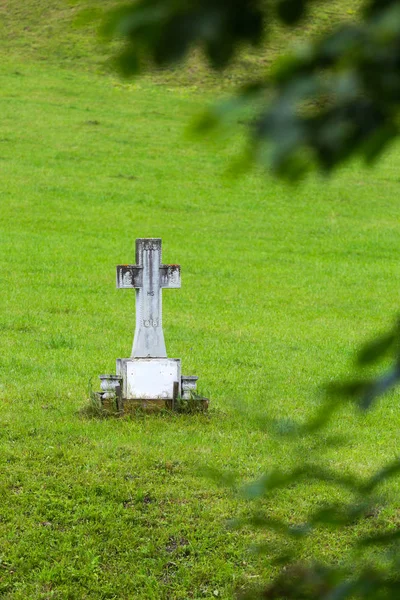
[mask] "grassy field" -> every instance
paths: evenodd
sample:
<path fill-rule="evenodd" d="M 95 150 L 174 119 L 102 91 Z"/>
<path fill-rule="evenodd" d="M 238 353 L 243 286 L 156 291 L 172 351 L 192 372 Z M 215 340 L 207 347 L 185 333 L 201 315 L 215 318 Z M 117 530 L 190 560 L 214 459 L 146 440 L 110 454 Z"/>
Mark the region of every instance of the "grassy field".
<path fill-rule="evenodd" d="M 359 344 L 387 326 L 398 310 L 400 227 L 397 202 L 399 148 L 394 148 L 375 170 L 366 171 L 353 162 L 328 182 L 317 178 L 291 188 L 255 171 L 233 181 L 224 175 L 243 142 L 242 130 L 232 137 L 194 144 L 185 134 L 185 126 L 211 97 L 211 91 L 149 78 L 126 84 L 74 58 L 58 60 L 45 44 L 46 35 L 35 37 L 48 50 L 39 56 L 24 28 L 13 36 L 10 9 L 8 25 L 9 53 L 1 43 L 0 234 L 0 458 L 2 471 L 0 517 L 0 596 L 6 599 L 144 599 L 231 598 L 235 590 L 271 576 L 270 556 L 250 553 L 251 545 L 266 539 L 260 531 L 228 529 L 227 520 L 253 511 L 237 490 L 269 467 L 288 468 L 316 450 L 325 464 L 364 475 L 398 454 L 398 393 L 389 395 L 376 411 L 361 418 L 350 411 L 340 412 L 334 428 L 350 442 L 340 449 L 317 447 L 308 439 L 300 440 L 298 448 L 276 437 L 269 419 L 286 418 L 306 419 L 321 402 L 320 386 L 350 372 L 352 354 Z M 212 399 L 209 415 L 140 415 L 132 419 L 89 418 L 86 413 L 89 385 L 97 387 L 97 375 L 115 371 L 115 358 L 129 356 L 134 329 L 134 294 L 115 288 L 115 264 L 133 262 L 135 237 L 162 237 L 165 262 L 182 264 L 182 289 L 164 291 L 164 326 L 168 355 L 181 358 L 184 373 L 199 375 L 199 390 Z M 398 526 L 398 509 L 394 501 L 366 523 L 337 535 L 318 532 L 303 551 L 340 562 L 362 527 Z M 265 510 L 292 522 L 331 496 L 329 490 L 315 485 L 283 495 Z M 236 476 L 234 487 L 219 486 L 206 472 L 210 467 Z M 397 483 L 387 492 L 397 494 Z"/>
<path fill-rule="evenodd" d="M 24 0 L 23 4 L 17 0 L 0 0 L 0 52 L 21 61 L 32 61 L 87 71 L 110 72 L 114 68 L 110 61 L 119 43 L 105 44 L 97 34 L 105 13 L 112 7 L 122 4 L 117 0 Z M 187 63 L 168 70 L 153 71 L 149 79 L 150 83 L 177 88 L 184 86 L 193 90 L 209 88 L 225 90 L 265 73 L 278 55 L 290 45 L 317 35 L 339 20 L 356 18 L 363 0 L 332 0 L 328 2 L 316 2 L 307 21 L 293 29 L 282 29 L 275 20 L 273 10 L 267 20 L 269 25 L 267 38 L 261 47 L 255 49 L 243 48 L 233 64 L 223 74 L 210 71 L 202 58 L 201 52 L 195 52 Z M 97 18 L 86 21 L 87 12 L 96 14 Z"/>

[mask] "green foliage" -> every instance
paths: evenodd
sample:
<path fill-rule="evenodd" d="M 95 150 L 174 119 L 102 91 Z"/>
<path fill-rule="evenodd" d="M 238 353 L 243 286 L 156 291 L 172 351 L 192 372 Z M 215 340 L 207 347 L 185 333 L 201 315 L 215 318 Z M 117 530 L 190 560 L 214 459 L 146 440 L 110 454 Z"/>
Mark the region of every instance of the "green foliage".
<path fill-rule="evenodd" d="M 139 70 L 142 64 L 150 59 L 155 65 L 164 66 L 182 60 L 193 47 L 201 47 L 213 68 L 221 69 L 226 67 L 238 53 L 243 43 L 259 47 L 278 20 L 287 25 L 299 25 L 306 17 L 313 0 L 236 0 L 229 2 L 222 0 L 198 0 L 191 2 L 184 0 L 141 0 L 119 6 L 108 14 L 102 31 L 109 37 L 118 36 L 125 40 L 124 48 L 118 59 L 119 66 L 124 74 L 134 74 Z"/>
<path fill-rule="evenodd" d="M 240 93 L 242 103 L 252 107 L 256 96 L 257 103 L 250 132 L 252 158 L 281 175 L 295 180 L 316 164 L 327 173 L 354 154 L 359 153 L 370 164 L 398 134 L 400 87 L 398 68 L 400 61 L 400 3 L 396 0 L 367 3 L 362 19 L 354 23 L 339 26 L 316 42 L 303 47 L 277 65 L 271 77 L 263 78 Z M 126 42 L 118 63 L 125 74 L 138 71 L 144 57 L 152 59 L 156 64 L 165 65 L 183 58 L 194 44 L 203 46 L 211 64 L 216 67 L 225 67 L 244 42 L 259 44 L 269 32 L 272 14 L 277 15 L 285 25 L 299 24 L 311 2 L 284 0 L 279 2 L 261 3 L 238 0 L 231 3 L 199 0 L 195 3 L 174 2 L 167 0 L 143 0 L 114 13 L 108 22 L 108 33 L 123 35 Z"/>
<path fill-rule="evenodd" d="M 136 72 L 143 56 L 152 58 L 155 64 L 162 66 L 182 59 L 193 45 L 201 45 L 212 65 L 217 68 L 225 67 L 236 51 L 238 44 L 246 42 L 258 45 L 262 40 L 264 16 L 263 3 L 259 0 L 235 0 L 228 3 L 223 0 L 198 0 L 194 2 L 167 0 L 142 0 L 117 9 L 108 18 L 104 32 L 109 35 L 121 35 L 127 40 L 123 53 L 119 57 L 120 68 L 127 74 Z"/>
<path fill-rule="evenodd" d="M 105 45 L 98 31 L 106 12 L 122 4 L 116 0 L 25 0 L 22 9 L 19 0 L 7 0 L 7 9 L 2 11 L 0 22 L 0 51 L 17 62 L 30 61 L 42 61 L 47 64 L 93 72 L 114 73 L 114 62 L 111 58 L 121 52 L 124 42 L 120 37 Z M 176 63 L 168 68 L 154 68 L 149 56 L 141 66 L 147 68 L 147 78 L 153 83 L 175 88 L 212 88 L 215 93 L 234 89 L 234 86 L 265 74 L 274 60 L 290 43 L 313 36 L 343 16 L 349 18 L 356 13 L 360 0 L 349 0 L 343 9 L 343 0 L 332 0 L 327 4 L 318 2 L 300 26 L 283 31 L 274 17 L 275 11 L 271 11 L 270 35 L 257 46 L 243 44 L 235 53 L 234 59 L 224 72 L 211 70 L 207 63 L 200 48 L 191 50 L 185 63 Z"/>

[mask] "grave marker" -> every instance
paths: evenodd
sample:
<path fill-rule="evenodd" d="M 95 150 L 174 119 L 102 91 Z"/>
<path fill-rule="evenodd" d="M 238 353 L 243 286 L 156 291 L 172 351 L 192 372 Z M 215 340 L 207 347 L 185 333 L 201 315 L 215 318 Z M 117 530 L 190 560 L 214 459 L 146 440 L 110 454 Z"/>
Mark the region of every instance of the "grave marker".
<path fill-rule="evenodd" d="M 167 358 L 162 322 L 162 288 L 181 288 L 180 266 L 162 264 L 161 259 L 162 240 L 158 238 L 141 238 L 136 240 L 136 265 L 117 265 L 117 288 L 136 289 L 136 325 L 131 357 L 127 359 L 117 359 L 117 375 L 100 376 L 102 384 L 101 402 L 109 406 L 114 394 L 117 410 L 124 412 L 131 406 L 168 406 L 172 408 L 178 407 L 180 398 L 187 400 L 195 397 L 197 376 L 181 376 L 181 360 Z M 207 408 L 209 400 L 199 397 L 198 402 L 201 409 Z"/>

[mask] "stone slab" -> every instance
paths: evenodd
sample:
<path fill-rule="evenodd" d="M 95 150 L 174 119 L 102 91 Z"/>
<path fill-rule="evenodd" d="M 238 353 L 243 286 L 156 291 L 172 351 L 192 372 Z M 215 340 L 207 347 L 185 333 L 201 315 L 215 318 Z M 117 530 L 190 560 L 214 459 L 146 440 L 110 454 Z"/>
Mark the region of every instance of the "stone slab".
<path fill-rule="evenodd" d="M 161 358 L 132 358 L 128 359 L 117 359 L 117 374 L 121 376 L 123 380 L 123 384 L 122 395 L 125 400 L 154 400 L 158 399 L 163 400 L 172 400 L 181 395 L 181 363 L 180 359 Z"/>

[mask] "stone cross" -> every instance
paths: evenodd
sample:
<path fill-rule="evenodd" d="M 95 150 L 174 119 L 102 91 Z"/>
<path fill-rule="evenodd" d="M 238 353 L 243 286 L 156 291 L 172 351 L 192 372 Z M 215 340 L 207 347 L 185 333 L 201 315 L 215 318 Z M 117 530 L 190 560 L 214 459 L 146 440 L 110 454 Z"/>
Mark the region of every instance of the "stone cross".
<path fill-rule="evenodd" d="M 161 265 L 161 250 L 162 240 L 158 238 L 141 238 L 136 240 L 136 265 L 117 265 L 117 288 L 136 288 L 136 325 L 131 358 L 167 357 L 162 324 L 162 288 L 181 288 L 180 265 Z"/>

